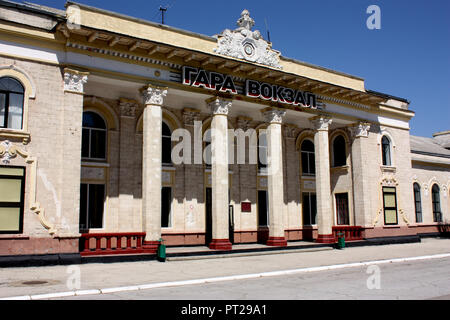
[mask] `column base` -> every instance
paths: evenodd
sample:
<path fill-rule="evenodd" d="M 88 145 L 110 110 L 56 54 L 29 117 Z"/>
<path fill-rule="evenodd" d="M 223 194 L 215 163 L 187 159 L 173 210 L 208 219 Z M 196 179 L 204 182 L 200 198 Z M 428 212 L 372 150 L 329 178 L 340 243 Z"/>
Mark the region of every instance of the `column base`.
<path fill-rule="evenodd" d="M 158 249 L 159 243 L 159 241 L 144 241 L 142 246 L 145 253 L 154 253 L 156 254 Z"/>
<path fill-rule="evenodd" d="M 269 236 L 269 238 L 266 243 L 267 246 L 271 246 L 286 247 L 287 245 L 287 239 L 286 241 L 285 237 L 273 237 Z"/>
<path fill-rule="evenodd" d="M 316 240 L 317 243 L 336 243 L 336 240 L 334 234 L 330 234 L 322 235 L 324 234 L 319 234 Z"/>
<path fill-rule="evenodd" d="M 212 239 L 211 243 L 209 244 L 209 248 L 215 250 L 230 250 L 232 249 L 232 245 L 229 239 Z"/>

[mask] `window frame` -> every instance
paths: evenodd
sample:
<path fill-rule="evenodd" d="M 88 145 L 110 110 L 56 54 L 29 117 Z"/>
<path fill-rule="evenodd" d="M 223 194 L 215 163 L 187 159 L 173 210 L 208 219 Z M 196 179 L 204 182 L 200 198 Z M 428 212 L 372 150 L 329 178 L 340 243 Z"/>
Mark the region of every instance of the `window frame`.
<path fill-rule="evenodd" d="M 413 185 L 414 202 L 415 208 L 415 213 L 416 223 L 422 223 L 423 221 L 422 203 L 421 198 L 421 188 L 420 186 L 416 181 Z M 418 203 L 420 208 L 418 210 Z M 418 219 L 418 218 L 420 214 L 420 219 Z M 416 189 L 417 186 L 417 191 Z"/>
<path fill-rule="evenodd" d="M 383 204 L 384 224 L 387 225 L 398 225 L 398 211 L 397 192 L 396 193 L 397 189 L 396 187 L 387 186 L 383 186 L 382 189 Z M 396 220 L 395 218 L 396 222 L 394 223 L 387 223 L 386 220 L 386 210 L 395 210 L 396 216 L 395 214 Z M 395 203 L 395 207 L 386 207 L 385 198 L 385 194 L 389 194 L 394 195 Z M 386 188 L 395 189 L 395 191 L 393 192 L 389 192 L 385 191 Z"/>
<path fill-rule="evenodd" d="M 103 230 L 105 227 L 105 212 L 106 214 L 105 205 L 107 192 L 107 188 L 106 183 L 95 183 L 81 182 L 80 185 L 80 199 L 79 220 L 79 232 L 81 233 L 90 232 L 90 230 Z M 89 190 L 91 185 L 102 185 L 104 190 L 103 200 L 102 213 L 102 227 L 98 228 L 92 228 L 90 227 L 90 223 L 89 216 L 90 218 L 89 208 L 90 200 L 89 198 L 90 190 Z M 80 224 L 81 220 L 81 187 L 84 183 L 87 187 L 86 198 L 86 228 L 82 229 Z"/>
<path fill-rule="evenodd" d="M 22 234 L 23 232 L 24 215 L 25 197 L 25 187 L 26 171 L 26 167 L 22 166 L 8 166 L 0 165 L 0 168 L 6 168 L 23 169 L 23 176 L 7 175 L 0 174 L 0 179 L 12 179 L 10 180 L 16 179 L 16 180 L 20 178 L 21 182 L 21 188 L 20 203 L 14 202 L 14 204 L 18 204 L 19 206 L 15 205 L 11 205 L 11 203 L 5 202 L 0 202 L 0 208 L 14 208 L 19 207 L 19 229 L 14 231 L 8 230 L 0 230 L 0 234 Z"/>
<path fill-rule="evenodd" d="M 268 146 L 267 133 L 267 129 L 260 129 L 259 131 L 258 129 L 257 144 L 257 151 L 258 149 L 257 158 L 257 164 L 258 172 L 261 173 L 267 173 L 268 167 Z M 261 153 L 265 153 L 266 163 L 261 162 Z M 265 145 L 261 143 L 260 142 L 263 136 L 265 136 Z"/>
<path fill-rule="evenodd" d="M 303 227 L 306 226 L 316 226 L 318 221 L 317 220 L 317 193 L 315 192 L 311 192 L 305 191 L 307 192 L 302 192 L 302 223 Z M 305 214 L 305 197 L 308 197 L 309 210 L 308 211 L 309 220 L 310 224 L 305 224 L 305 218 L 304 220 Z M 314 195 L 315 201 L 315 212 L 314 217 L 312 213 L 313 210 L 312 201 Z"/>
<path fill-rule="evenodd" d="M 302 176 L 309 176 L 314 177 L 316 176 L 315 159 L 315 146 L 313 141 L 309 139 L 304 139 L 300 145 L 300 154 L 301 168 L 301 172 Z M 312 151 L 302 150 L 302 145 L 307 141 L 311 142 L 314 148 L 314 151 Z M 303 154 L 305 154 L 307 159 L 307 172 L 304 172 L 304 167 Z M 312 156 L 314 161 L 310 161 Z M 311 166 L 311 162 L 312 162 L 312 164 Z M 310 169 L 314 168 L 313 169 L 313 170 Z"/>
<path fill-rule="evenodd" d="M 173 216 L 172 218 L 173 212 L 172 208 L 173 202 L 173 188 L 170 186 L 162 186 L 161 189 L 161 228 L 168 229 L 173 227 Z M 164 215 L 163 208 L 163 201 L 164 201 L 163 197 L 164 193 L 163 190 L 168 190 L 169 194 L 169 200 L 168 207 L 167 222 L 167 226 L 163 226 L 163 213 Z"/>
<path fill-rule="evenodd" d="M 108 124 L 104 117 L 98 112 L 91 110 L 87 110 L 83 111 L 83 117 L 85 113 L 93 113 L 97 115 L 101 118 L 105 125 L 104 129 L 102 128 L 86 127 L 82 125 L 82 143 L 83 141 L 83 134 L 84 130 L 88 130 L 88 153 L 89 153 L 88 157 L 83 157 L 83 143 L 82 146 L 82 150 L 81 159 L 84 161 L 101 161 L 106 162 L 108 158 Z M 91 156 L 92 152 L 92 131 L 99 131 L 104 132 L 105 136 L 104 149 L 105 157 L 103 158 L 95 158 Z"/>
<path fill-rule="evenodd" d="M 169 166 L 169 167 L 173 166 L 172 157 L 171 158 L 172 146 L 172 142 L 171 137 L 172 133 L 172 129 L 168 123 L 163 120 L 162 123 L 162 128 L 165 124 L 170 132 L 170 136 L 168 136 L 164 135 L 163 130 L 160 132 L 162 132 L 161 137 L 162 144 L 161 145 L 161 161 L 163 166 Z M 166 141 L 166 143 L 170 144 L 170 162 L 164 162 L 164 141 L 168 139 L 170 142 L 170 143 Z"/>
<path fill-rule="evenodd" d="M 0 129 L 5 129 L 21 131 L 24 129 L 24 124 L 25 102 L 25 88 L 22 82 L 15 78 L 10 76 L 2 76 L 1 78 L 0 76 L 0 81 L 5 78 L 8 79 L 12 79 L 12 80 L 17 82 L 21 87 L 22 88 L 22 92 L 9 91 L 3 90 L 0 89 L 0 94 L 4 94 L 5 96 L 5 108 L 4 119 L 3 124 L 0 124 Z M 21 116 L 21 124 L 20 128 L 13 128 L 8 126 L 9 112 L 10 107 L 9 103 L 10 99 L 10 94 L 22 95 Z"/>
<path fill-rule="evenodd" d="M 350 215 L 349 200 L 349 196 L 348 192 L 342 192 L 338 193 L 334 193 L 335 197 L 336 217 L 336 225 L 341 226 L 346 226 L 350 225 Z M 345 194 L 346 210 L 346 215 L 344 219 L 346 223 L 339 223 L 341 222 L 340 219 L 338 202 L 338 198 L 343 197 Z"/>
<path fill-rule="evenodd" d="M 345 138 L 342 134 L 338 134 L 333 138 L 332 143 L 332 157 L 333 155 L 332 167 L 342 167 L 347 165 L 347 142 Z M 336 148 L 335 144 L 338 139 L 342 139 L 344 148 L 342 151 L 340 148 Z M 336 159 L 342 157 L 343 157 L 343 162 L 342 164 L 338 164 L 336 163 Z M 338 153 L 339 157 L 335 157 Z"/>
<path fill-rule="evenodd" d="M 443 222 L 440 194 L 440 188 L 437 183 L 434 183 L 431 189 L 432 203 L 433 218 L 433 222 L 438 223 Z M 439 207 L 439 211 L 436 211 L 436 203 Z M 437 197 L 437 201 L 435 201 L 435 194 L 437 193 Z M 441 219 L 437 219 L 436 213 L 437 214 L 439 214 L 439 218 Z M 437 192 L 436 193 L 435 188 L 436 187 L 437 188 Z"/>
<path fill-rule="evenodd" d="M 381 139 L 381 145 L 382 161 L 382 165 L 388 167 L 393 166 L 392 151 L 392 142 L 390 138 L 386 135 L 383 135 Z M 389 163 L 388 163 L 386 155 L 388 155 L 389 161 Z M 384 143 L 384 140 L 387 140 L 388 144 Z M 384 147 L 387 146 L 387 149 Z"/>

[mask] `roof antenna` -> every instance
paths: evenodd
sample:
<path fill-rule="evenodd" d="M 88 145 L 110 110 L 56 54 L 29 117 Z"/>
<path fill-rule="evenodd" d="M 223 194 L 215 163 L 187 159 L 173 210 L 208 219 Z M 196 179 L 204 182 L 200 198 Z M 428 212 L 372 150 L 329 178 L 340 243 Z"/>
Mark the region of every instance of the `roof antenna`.
<path fill-rule="evenodd" d="M 162 17 L 162 23 L 164 26 L 164 14 L 167 10 L 167 7 L 164 7 L 160 6 L 159 10 L 161 11 Z"/>
<path fill-rule="evenodd" d="M 268 42 L 271 42 L 270 38 L 270 34 L 268 26 L 267 20 L 265 17 L 265 23 L 267 34 Z"/>

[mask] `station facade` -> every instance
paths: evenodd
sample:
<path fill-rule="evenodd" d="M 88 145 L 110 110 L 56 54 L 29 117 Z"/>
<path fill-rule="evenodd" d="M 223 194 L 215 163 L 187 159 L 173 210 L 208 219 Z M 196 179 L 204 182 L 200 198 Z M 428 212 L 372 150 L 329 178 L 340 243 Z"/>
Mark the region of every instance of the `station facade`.
<path fill-rule="evenodd" d="M 141 252 L 155 252 L 161 237 L 169 246 L 206 245 L 215 250 L 229 250 L 239 243 L 264 243 L 271 246 L 286 246 L 288 241 L 312 241 L 334 244 L 338 232 L 345 233 L 348 240 L 419 235 L 438 235 L 442 226 L 450 219 L 450 132 L 441 132 L 430 138 L 411 136 L 409 122 L 414 115 L 406 99 L 365 89 L 364 79 L 284 57 L 254 27 L 254 21 L 245 9 L 235 27 L 210 37 L 71 2 L 67 2 L 65 11 L 29 4 L 0 1 L 0 251 L 0 256 L 72 253 L 95 254 Z"/>

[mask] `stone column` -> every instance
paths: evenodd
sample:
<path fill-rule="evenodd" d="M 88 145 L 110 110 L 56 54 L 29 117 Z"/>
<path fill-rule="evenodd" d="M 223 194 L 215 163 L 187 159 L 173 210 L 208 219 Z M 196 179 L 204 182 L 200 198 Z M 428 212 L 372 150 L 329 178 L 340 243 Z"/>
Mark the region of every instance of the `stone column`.
<path fill-rule="evenodd" d="M 167 93 L 167 88 L 162 88 L 149 85 L 143 89 L 144 100 L 143 127 L 143 142 L 142 197 L 142 213 L 143 229 L 146 233 L 144 241 L 144 249 L 150 252 L 156 252 L 158 245 L 158 241 L 161 237 L 161 190 L 162 182 L 161 178 L 162 170 L 162 111 L 163 100 Z"/>
<path fill-rule="evenodd" d="M 137 106 L 136 101 L 120 98 L 120 134 L 119 157 L 119 220 L 118 227 L 120 232 L 129 232 L 134 231 L 133 228 L 135 218 L 133 214 L 134 210 L 134 158 L 135 126 L 135 118 Z"/>
<path fill-rule="evenodd" d="M 266 244 L 270 246 L 287 246 L 287 242 L 285 238 L 285 233 L 283 213 L 284 203 L 284 190 L 283 167 L 282 136 L 281 126 L 282 128 L 282 119 L 286 112 L 282 110 L 274 108 L 267 108 L 263 110 L 264 119 L 268 123 L 267 132 L 267 142 L 268 162 L 267 166 L 268 186 L 269 222 L 269 237 Z"/>
<path fill-rule="evenodd" d="M 210 249 L 223 250 L 231 250 L 232 246 L 229 240 L 229 219 L 228 215 L 229 197 L 228 139 L 228 119 L 227 117 L 232 105 L 231 100 L 215 97 L 206 101 L 210 109 L 213 116 L 211 124 L 211 142 L 212 156 L 211 161 L 212 213 L 212 240 L 209 246 Z"/>
<path fill-rule="evenodd" d="M 357 192 L 353 192 L 355 220 L 355 225 L 364 226 L 370 223 L 371 216 L 370 211 L 370 204 L 371 206 L 369 184 L 370 183 L 369 172 L 372 168 L 368 167 L 368 158 L 370 155 L 367 148 L 368 142 L 368 135 L 370 127 L 370 124 L 365 122 L 361 122 L 349 128 L 352 138 L 351 154 L 352 164 L 353 189 Z"/>
<path fill-rule="evenodd" d="M 57 213 L 56 226 L 57 232 L 56 236 L 60 238 L 66 238 L 79 237 L 79 218 L 80 196 L 81 158 L 82 128 L 84 89 L 84 85 L 87 81 L 88 77 L 88 73 L 66 68 L 64 70 L 64 105 L 62 111 L 62 118 L 60 124 L 62 143 L 59 189 L 59 197 L 61 204 L 60 214 Z"/>
<path fill-rule="evenodd" d="M 333 220 L 333 214 L 331 193 L 330 172 L 329 145 L 328 128 L 332 121 L 330 117 L 321 115 L 311 119 L 315 132 L 314 138 L 315 152 L 316 182 L 317 215 L 318 235 L 317 242 L 324 243 L 334 243 L 334 237 L 332 232 Z"/>

